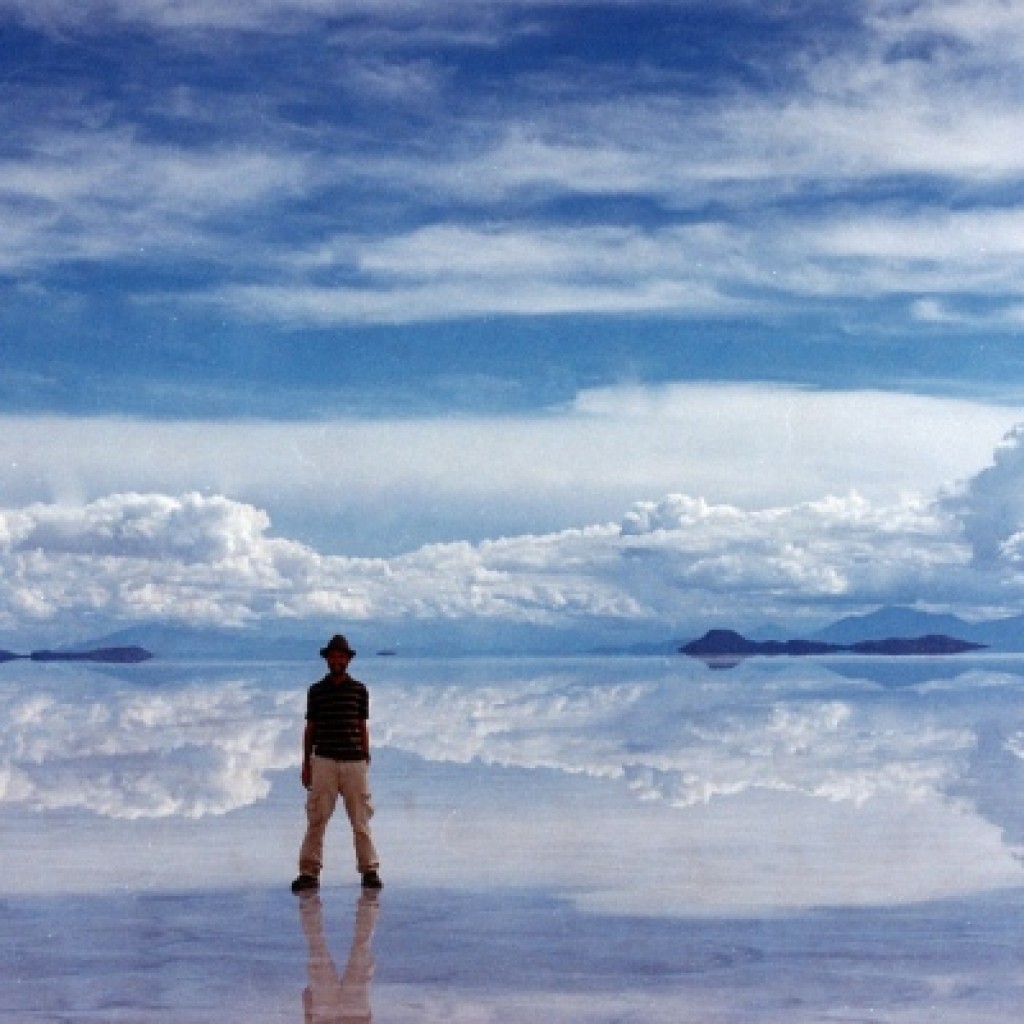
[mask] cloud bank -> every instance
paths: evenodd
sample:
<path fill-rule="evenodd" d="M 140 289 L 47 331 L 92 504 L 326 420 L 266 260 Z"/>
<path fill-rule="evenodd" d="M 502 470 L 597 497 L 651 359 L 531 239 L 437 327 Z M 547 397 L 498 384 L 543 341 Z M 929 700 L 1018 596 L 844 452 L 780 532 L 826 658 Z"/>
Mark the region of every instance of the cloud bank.
<path fill-rule="evenodd" d="M 221 495 L 269 511 L 278 530 L 327 554 L 398 555 L 432 542 L 555 532 L 563 528 L 617 522 L 633 502 L 680 493 L 747 508 L 785 507 L 855 492 L 876 505 L 898 504 L 907 495 L 933 495 L 950 482 L 967 479 L 988 463 L 997 444 L 1024 416 L 1024 408 L 874 391 L 812 391 L 783 386 L 670 384 L 584 390 L 565 405 L 520 415 L 332 419 L 321 422 L 219 421 L 159 421 L 123 418 L 0 417 L 0 492 L 9 508 L 38 503 L 77 507 L 116 493 Z"/>
<path fill-rule="evenodd" d="M 284 619 L 357 622 L 464 621 L 568 627 L 610 620 L 637 625 L 659 634 L 728 614 L 733 621 L 819 621 L 841 610 L 890 603 L 915 603 L 961 611 L 1024 612 L 1024 576 L 1020 571 L 1024 509 L 1016 497 L 1022 491 L 1022 433 L 1016 430 L 997 451 L 995 461 L 953 492 L 880 504 L 855 493 L 782 506 L 750 508 L 679 494 L 633 504 L 616 522 L 483 541 L 429 544 L 398 556 L 371 558 L 324 554 L 309 545 L 274 534 L 266 510 L 222 496 L 119 493 L 76 505 L 37 503 L 0 512 L 0 628 L 10 631 L 43 624 L 87 626 L 154 621 L 225 626 Z"/>

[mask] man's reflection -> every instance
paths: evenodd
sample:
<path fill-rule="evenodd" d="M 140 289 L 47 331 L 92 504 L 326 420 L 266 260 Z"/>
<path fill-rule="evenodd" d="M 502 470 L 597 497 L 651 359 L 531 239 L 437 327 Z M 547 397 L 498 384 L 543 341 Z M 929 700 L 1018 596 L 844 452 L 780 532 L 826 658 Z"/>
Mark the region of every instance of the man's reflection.
<path fill-rule="evenodd" d="M 357 903 L 353 938 L 345 971 L 339 974 L 327 945 L 323 925 L 323 912 L 319 892 L 304 893 L 300 900 L 301 922 L 308 946 L 308 984 L 303 994 L 304 1019 L 307 1024 L 367 1024 L 372 1020 L 370 997 L 374 963 L 371 944 L 379 908 L 377 891 L 362 891 Z"/>

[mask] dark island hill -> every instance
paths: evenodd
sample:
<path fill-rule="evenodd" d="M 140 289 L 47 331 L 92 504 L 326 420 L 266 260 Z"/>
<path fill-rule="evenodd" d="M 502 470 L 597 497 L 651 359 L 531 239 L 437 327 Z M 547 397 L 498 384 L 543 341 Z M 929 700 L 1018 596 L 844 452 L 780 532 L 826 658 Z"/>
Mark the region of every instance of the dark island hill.
<path fill-rule="evenodd" d="M 962 640 L 942 634 L 933 634 L 917 637 L 893 637 L 877 640 L 865 640 L 849 644 L 799 639 L 763 641 L 753 641 L 732 630 L 726 629 L 714 629 L 679 648 L 682 653 L 699 658 L 718 657 L 788 656 L 793 657 L 838 654 L 851 654 L 885 656 L 918 656 L 959 654 L 984 649 L 986 645 Z"/>
<path fill-rule="evenodd" d="M 153 658 L 151 652 L 139 646 L 111 647 L 82 651 L 41 650 L 25 655 L 0 649 L 0 663 L 16 660 L 29 660 L 37 662 L 88 662 L 112 664 L 134 664 Z"/>

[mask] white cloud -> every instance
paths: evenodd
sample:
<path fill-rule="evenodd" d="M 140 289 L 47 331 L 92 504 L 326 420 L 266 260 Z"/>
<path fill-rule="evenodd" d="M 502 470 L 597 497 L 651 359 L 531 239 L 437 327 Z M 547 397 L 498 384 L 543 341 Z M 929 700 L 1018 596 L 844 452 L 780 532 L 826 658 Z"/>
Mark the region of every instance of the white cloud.
<path fill-rule="evenodd" d="M 198 623 L 239 624 L 257 617 L 306 613 L 320 601 L 323 614 L 362 614 L 366 600 L 336 578 L 347 566 L 361 564 L 361 575 L 369 585 L 375 576 L 375 562 L 322 561 L 315 552 L 287 540 L 268 537 L 269 517 L 259 509 L 220 497 L 119 494 L 77 507 L 32 506 L 3 515 L 6 545 L 1 555 L 8 585 L 0 602 L 0 618 L 10 625 L 27 620 L 59 621 L 63 616 L 163 620 Z"/>
<path fill-rule="evenodd" d="M 193 490 L 224 495 L 266 507 L 280 524 L 283 509 L 305 504 L 320 515 L 347 511 L 377 518 L 396 508 L 415 518 L 418 506 L 436 507 L 460 522 L 467 508 L 487 524 L 487 536 L 507 534 L 511 523 L 529 524 L 515 532 L 616 520 L 633 501 L 681 492 L 748 507 L 785 505 L 853 491 L 888 505 L 905 493 L 929 494 L 984 467 L 1001 438 L 1024 417 L 1024 409 L 957 400 L 875 392 L 814 392 L 782 387 L 679 385 L 655 388 L 629 387 L 582 392 L 570 406 L 531 416 L 341 420 L 318 423 L 226 422 L 167 423 L 120 419 L 6 417 L 0 423 L 0 485 L 8 503 L 65 502 L 74 505 L 115 492 L 139 490 L 175 494 Z"/>
<path fill-rule="evenodd" d="M 283 19 L 328 15 L 334 7 L 328 0 L 255 0 L 242 4 L 226 0 L 214 0 L 208 3 L 197 0 L 91 0 L 69 5 L 60 0 L 4 0 L 0 8 L 19 16 L 29 25 L 56 33 L 70 29 L 86 32 L 95 31 L 97 26 L 108 27 L 112 24 L 139 25 L 175 31 L 273 29 Z"/>
<path fill-rule="evenodd" d="M 70 6 L 61 0 L 0 0 L 0 9 L 16 14 L 30 24 L 55 31 L 64 28 L 88 29 L 90 25 L 120 23 L 173 31 L 205 30 L 286 32 L 316 24 L 332 18 L 370 16 L 382 22 L 445 23 L 465 18 L 486 19 L 502 12 L 551 6 L 588 6 L 590 0 L 452 0 L 441 6 L 426 0 L 346 0 L 342 11 L 334 0 L 250 0 L 242 5 L 235 0 L 85 0 Z M 675 0 L 680 7 L 692 6 L 695 0 Z M 611 0 L 618 3 L 634 3 L 638 0 Z"/>
<path fill-rule="evenodd" d="M 764 215 L 754 224 L 724 221 L 654 229 L 596 226 L 580 229 L 528 228 L 512 223 L 484 227 L 441 223 L 389 238 L 342 238 L 281 258 L 282 283 L 223 286 L 202 298 L 244 318 L 321 326 L 349 322 L 400 323 L 453 319 L 490 314 L 641 313 L 714 316 L 761 313 L 813 299 L 859 302 L 866 297 L 915 295 L 986 296 L 1003 304 L 1024 296 L 1020 264 L 1024 258 L 1019 211 L 1010 210 L 855 213 L 848 209 L 839 215 Z M 360 283 L 334 286 L 310 283 L 309 275 L 329 270 L 345 278 L 355 275 Z M 934 298 L 910 306 L 918 323 L 940 321 L 928 313 Z"/>
<path fill-rule="evenodd" d="M 315 423 L 153 423 L 119 420 L 5 419 L 0 430 L 0 479 L 9 507 L 0 512 L 0 619 L 6 628 L 73 618 L 79 624 L 152 619 L 230 624 L 291 617 L 459 619 L 566 624 L 601 618 L 662 624 L 707 619 L 729 606 L 741 617 L 822 616 L 830 602 L 914 602 L 1016 609 L 1020 595 L 1008 572 L 1016 557 L 1024 516 L 1018 507 L 1015 434 L 986 471 L 993 449 L 1023 412 L 966 402 L 874 393 L 821 393 L 751 387 L 666 386 L 584 392 L 567 408 L 533 418 Z M 957 501 L 932 499 L 956 481 L 964 481 Z M 296 540 L 305 529 L 328 541 Z M 390 557 L 352 557 L 370 548 Z M 445 543 L 423 544 L 443 528 Z M 395 530 L 409 542 L 396 553 Z"/>
<path fill-rule="evenodd" d="M 851 596 L 865 602 L 891 600 L 895 594 L 913 591 L 920 597 L 943 589 L 951 600 L 957 592 L 957 576 L 968 557 L 952 526 L 924 503 L 914 501 L 893 507 L 877 507 L 854 495 L 790 507 L 744 512 L 732 507 L 714 507 L 682 495 L 636 507 L 622 526 L 628 535 L 639 537 L 638 548 L 647 554 L 647 565 L 657 565 L 668 587 L 719 595 L 723 606 L 730 593 L 746 609 L 780 600 L 810 601 Z M 664 599 L 673 600 L 671 588 Z"/>
<path fill-rule="evenodd" d="M 984 54 L 998 53 L 1010 57 L 1019 56 L 1024 50 L 1024 29 L 1015 4 L 1010 0 L 931 0 L 909 4 L 891 0 L 874 0 L 869 6 L 872 24 L 883 38 L 894 43 L 911 41 L 936 42 L 947 45 L 962 44 L 970 54 L 984 60 Z"/>
<path fill-rule="evenodd" d="M 1016 427 L 995 451 L 993 464 L 980 471 L 945 501 L 945 505 L 962 523 L 965 537 L 971 546 L 975 563 L 984 569 L 1019 563 L 1022 531 L 1024 527 L 1024 428 Z"/>
<path fill-rule="evenodd" d="M 347 87 L 369 96 L 431 104 L 431 117 L 446 145 L 425 157 L 415 146 L 388 153 L 354 148 L 327 129 L 316 148 L 283 122 L 271 149 L 258 152 L 250 143 L 210 150 L 150 143 L 132 133 L 33 126 L 34 142 L 0 166 L 0 186 L 7 197 L 0 267 L 28 272 L 66 258 L 108 262 L 138 255 L 214 260 L 224 269 L 202 297 L 250 318 L 294 324 L 387 323 L 484 315 L 671 313 L 685 316 L 745 312 L 840 296 L 856 301 L 894 294 L 972 294 L 1007 301 L 1020 296 L 1018 210 L 1004 199 L 988 210 L 953 212 L 909 190 L 897 206 L 870 200 L 871 183 L 909 176 L 943 178 L 974 188 L 1013 179 L 1024 169 L 1017 140 L 1024 132 L 1014 56 L 1024 48 L 1011 8 L 996 1 L 869 5 L 863 30 L 841 52 L 782 54 L 792 84 L 786 93 L 680 96 L 678 81 L 649 72 L 609 86 L 576 66 L 580 81 L 559 77 L 513 79 L 499 107 L 462 106 L 456 119 L 445 101 L 450 84 L 440 64 L 395 62 L 386 46 L 345 57 Z M 153 2 L 30 5 L 40 24 L 133 22 L 168 27 L 287 30 L 334 12 L 322 0 L 272 0 L 248 5 Z M 296 198 L 315 203 L 343 180 L 402 203 L 408 232 L 269 243 L 259 233 L 269 204 Z M 594 220 L 587 228 L 542 227 L 532 200 L 578 194 L 647 199 L 668 211 L 719 210 L 697 225 L 626 229 Z M 494 33 L 494 18 L 532 4 L 464 3 L 448 16 L 418 2 L 348 6 L 381 25 L 485 22 Z M 454 211 L 446 221 L 423 224 L 422 195 Z M 260 95 L 261 117 L 275 121 L 274 103 Z M 237 217 L 248 218 L 240 243 Z M 27 15 L 29 4 L 6 5 Z M 841 197 L 823 207 L 820 195 Z"/>
<path fill-rule="evenodd" d="M 192 150 L 139 140 L 125 133 L 98 132 L 90 128 L 46 132 L 33 124 L 19 129 L 29 134 L 25 154 L 0 160 L 0 186 L 7 229 L 0 243 L 0 267 L 12 271 L 44 268 L 69 260 L 106 261 L 128 259 L 135 263 L 172 256 L 213 259 L 250 263 L 254 254 L 243 260 L 243 253 L 214 226 L 222 218 L 301 191 L 309 182 L 309 169 L 301 155 L 234 145 Z"/>
<path fill-rule="evenodd" d="M 848 607 L 917 601 L 968 612 L 979 604 L 1017 612 L 1024 601 L 1024 580 L 1012 577 L 1024 524 L 1024 507 L 1015 500 L 1019 450 L 1016 435 L 996 454 L 996 465 L 974 476 L 956 500 L 909 498 L 884 505 L 854 494 L 783 506 L 747 509 L 682 495 L 637 504 L 617 523 L 485 541 L 434 544 L 388 559 L 323 554 L 307 545 L 273 535 L 267 512 L 240 501 L 200 495 L 115 494 L 77 505 L 36 504 L 0 513 L 0 626 L 12 630 L 40 623 L 108 624 L 155 620 L 231 626 L 269 619 L 331 618 L 352 621 L 452 620 L 579 627 L 603 621 L 631 623 L 659 633 L 728 613 L 732 623 L 778 618 L 813 622 Z"/>
<path fill-rule="evenodd" d="M 973 311 L 958 307 L 953 304 L 932 298 L 917 300 L 911 304 L 911 314 L 917 319 L 925 322 L 962 328 L 979 329 L 991 331 L 1018 331 L 1024 324 L 1024 303 L 1018 302 L 1006 303 L 992 303 L 983 311 Z"/>
<path fill-rule="evenodd" d="M 505 275 L 485 276 L 465 281 L 446 273 L 447 280 L 422 281 L 412 285 L 389 283 L 361 288 L 250 286 L 227 287 L 207 297 L 216 305 L 245 318 L 274 321 L 299 326 L 328 326 L 346 323 L 411 323 L 487 315 L 528 316 L 532 315 L 656 313 L 660 312 L 714 314 L 750 309 L 750 303 L 723 296 L 705 283 L 666 279 L 612 284 L 594 281 L 577 284 L 547 281 L 537 272 L 521 283 L 522 291 L 514 291 L 515 282 Z"/>
<path fill-rule="evenodd" d="M 29 570 L 35 548 L 73 564 L 76 557 L 128 556 L 157 537 L 166 548 L 158 555 L 182 564 L 196 584 L 211 563 L 242 565 L 246 574 L 295 575 L 277 568 L 285 541 L 270 555 L 262 548 L 270 515 L 280 535 L 305 540 L 300 562 L 320 552 L 333 555 L 394 554 L 440 540 L 556 535 L 566 528 L 618 523 L 634 503 L 682 493 L 741 510 L 790 509 L 831 496 L 859 495 L 874 509 L 898 509 L 910 495 L 929 496 L 985 467 L 1001 437 L 1024 418 L 1024 410 L 961 401 L 867 392 L 826 393 L 767 387 L 678 385 L 658 388 L 621 388 L 584 392 L 568 407 L 533 416 L 334 421 L 321 423 L 219 422 L 177 423 L 118 419 L 6 418 L 0 422 L 0 485 L 8 508 L 1 531 Z M 60 580 L 43 585 L 22 590 L 22 599 L 41 610 L 62 597 Z M 175 605 L 157 575 L 142 573 L 134 590 L 144 590 L 156 608 Z M 206 614 L 198 592 L 177 610 Z M 83 595 L 91 592 L 88 569 L 74 571 Z M 245 619 L 244 600 L 231 614 Z"/>

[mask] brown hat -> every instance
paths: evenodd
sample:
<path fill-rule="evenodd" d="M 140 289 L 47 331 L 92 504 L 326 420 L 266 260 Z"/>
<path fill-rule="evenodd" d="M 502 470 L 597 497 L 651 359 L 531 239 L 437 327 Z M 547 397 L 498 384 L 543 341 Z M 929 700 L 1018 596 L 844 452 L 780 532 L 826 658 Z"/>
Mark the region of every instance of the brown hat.
<path fill-rule="evenodd" d="M 320 650 L 321 657 L 326 657 L 330 651 L 338 651 L 355 657 L 356 651 L 351 648 L 346 638 L 339 634 L 332 637 L 326 646 Z"/>

